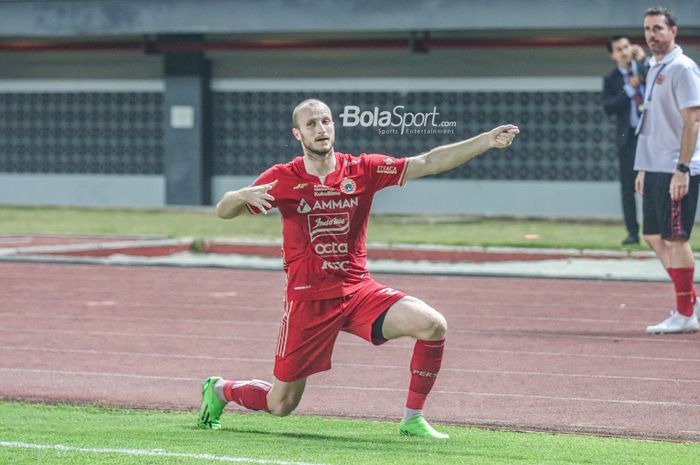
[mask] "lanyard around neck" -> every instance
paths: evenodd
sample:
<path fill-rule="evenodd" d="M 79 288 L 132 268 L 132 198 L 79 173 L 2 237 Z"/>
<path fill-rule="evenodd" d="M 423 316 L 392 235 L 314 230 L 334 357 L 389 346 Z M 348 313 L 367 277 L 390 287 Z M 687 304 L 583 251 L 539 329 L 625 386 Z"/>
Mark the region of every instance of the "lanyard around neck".
<path fill-rule="evenodd" d="M 649 94 L 647 98 L 639 119 L 635 132 L 635 135 L 639 135 L 641 131 L 643 125 L 646 118 L 647 108 L 647 103 L 652 101 L 651 100 L 653 92 L 656 82 L 661 74 L 661 73 L 667 64 L 668 63 L 664 63 L 661 67 L 657 73 L 655 78 L 652 82 L 651 86 L 649 90 Z"/>
<path fill-rule="evenodd" d="M 647 100 L 647 103 L 651 101 L 654 88 L 659 77 L 664 68 L 666 67 L 667 63 L 664 63 L 661 67 L 656 75 L 656 76 L 652 83 Z"/>

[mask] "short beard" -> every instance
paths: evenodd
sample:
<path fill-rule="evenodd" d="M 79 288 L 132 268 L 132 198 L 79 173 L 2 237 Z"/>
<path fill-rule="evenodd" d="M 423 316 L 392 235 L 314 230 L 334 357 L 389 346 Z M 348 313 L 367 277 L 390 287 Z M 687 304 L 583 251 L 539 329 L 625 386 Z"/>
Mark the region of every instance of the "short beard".
<path fill-rule="evenodd" d="M 333 146 L 329 149 L 325 151 L 321 151 L 315 150 L 310 147 L 306 145 L 304 145 L 305 150 L 309 153 L 321 158 L 326 158 L 329 154 L 333 152 Z"/>

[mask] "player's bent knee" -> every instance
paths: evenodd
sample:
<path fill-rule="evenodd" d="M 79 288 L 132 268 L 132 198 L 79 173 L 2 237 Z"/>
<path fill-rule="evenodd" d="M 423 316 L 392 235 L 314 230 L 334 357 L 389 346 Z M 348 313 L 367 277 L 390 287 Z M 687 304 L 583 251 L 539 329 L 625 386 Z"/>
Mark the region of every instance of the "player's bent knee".
<path fill-rule="evenodd" d="M 445 337 L 447 330 L 447 322 L 443 315 L 436 311 L 433 311 L 427 320 L 424 328 L 422 328 L 418 337 L 419 339 L 428 340 L 439 340 Z"/>

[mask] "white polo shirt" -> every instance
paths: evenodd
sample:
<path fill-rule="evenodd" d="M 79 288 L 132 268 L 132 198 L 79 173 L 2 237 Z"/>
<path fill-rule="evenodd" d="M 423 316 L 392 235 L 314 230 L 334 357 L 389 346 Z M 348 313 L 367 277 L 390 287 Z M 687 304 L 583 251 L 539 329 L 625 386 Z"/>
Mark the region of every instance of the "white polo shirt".
<path fill-rule="evenodd" d="M 700 106 L 700 69 L 694 61 L 683 54 L 681 47 L 677 46 L 658 63 L 655 57 L 651 57 L 647 80 L 644 105 L 645 109 L 637 143 L 634 170 L 641 171 L 674 173 L 679 158 L 683 121 L 680 110 L 691 107 Z M 700 174 L 700 146 L 697 140 L 690 164 L 691 175 Z"/>

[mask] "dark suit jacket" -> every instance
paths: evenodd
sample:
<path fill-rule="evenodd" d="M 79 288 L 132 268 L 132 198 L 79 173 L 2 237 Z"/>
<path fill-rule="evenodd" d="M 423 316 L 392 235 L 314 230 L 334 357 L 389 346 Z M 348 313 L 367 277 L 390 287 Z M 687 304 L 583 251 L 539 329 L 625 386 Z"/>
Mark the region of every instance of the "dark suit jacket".
<path fill-rule="evenodd" d="M 624 78 L 616 66 L 609 74 L 604 77 L 603 96 L 603 105 L 604 109 L 607 114 L 616 116 L 616 142 L 618 147 L 624 146 L 631 135 L 634 135 L 634 129 L 630 127 L 630 98 L 626 93 L 624 89 Z M 648 69 L 642 62 L 637 63 L 639 73 L 644 83 Z"/>

